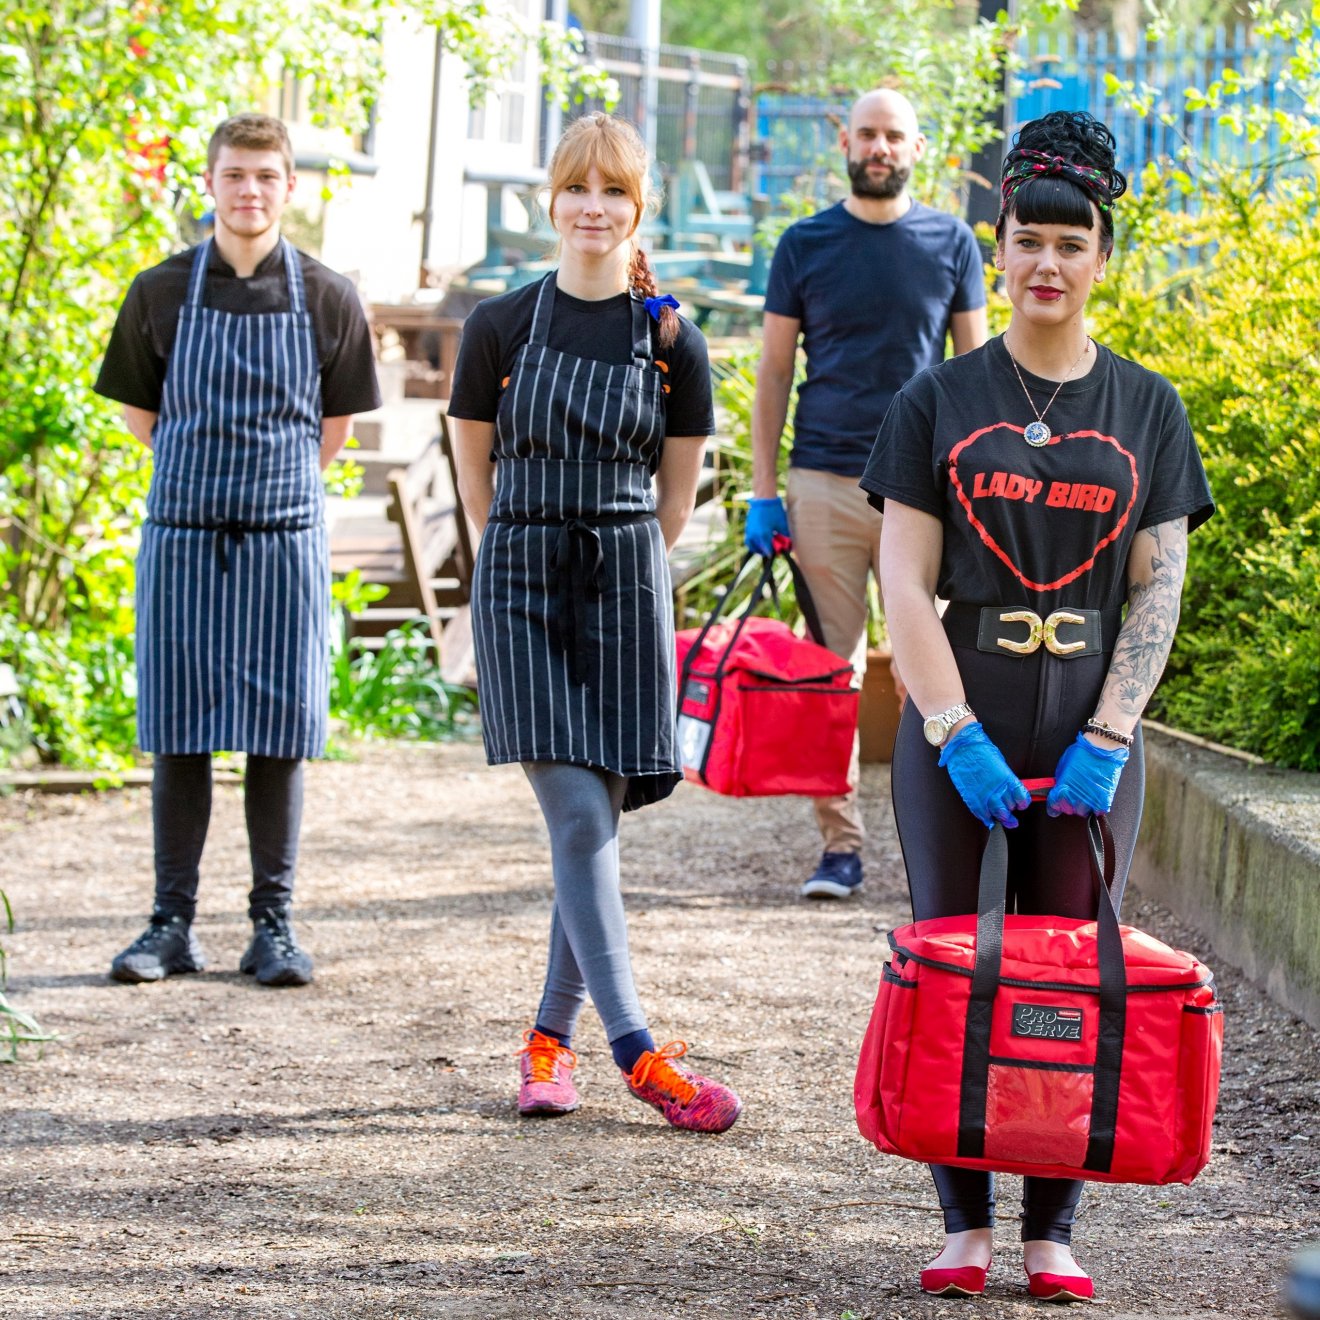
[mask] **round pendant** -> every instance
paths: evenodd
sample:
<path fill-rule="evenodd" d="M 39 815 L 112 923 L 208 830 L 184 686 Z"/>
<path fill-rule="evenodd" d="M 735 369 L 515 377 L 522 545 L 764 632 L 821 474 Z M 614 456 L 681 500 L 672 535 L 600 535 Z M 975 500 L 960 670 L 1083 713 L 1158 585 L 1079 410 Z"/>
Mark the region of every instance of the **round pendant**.
<path fill-rule="evenodd" d="M 1049 427 L 1043 421 L 1038 420 L 1030 423 L 1025 427 L 1023 434 L 1025 441 L 1033 447 L 1042 447 L 1049 442 L 1051 435 Z"/>

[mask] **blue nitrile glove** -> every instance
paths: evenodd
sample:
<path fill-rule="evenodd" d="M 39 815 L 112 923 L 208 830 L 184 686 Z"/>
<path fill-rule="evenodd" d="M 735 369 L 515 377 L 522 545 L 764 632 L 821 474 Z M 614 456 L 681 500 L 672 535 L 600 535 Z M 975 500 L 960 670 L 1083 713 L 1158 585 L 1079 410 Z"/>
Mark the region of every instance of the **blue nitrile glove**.
<path fill-rule="evenodd" d="M 1075 741 L 1063 752 L 1055 772 L 1055 785 L 1046 798 L 1046 813 L 1053 818 L 1062 815 L 1104 815 L 1110 811 L 1123 767 L 1129 759 L 1129 749 L 1120 746 L 1113 749 L 1101 748 L 1079 733 Z"/>
<path fill-rule="evenodd" d="M 789 534 L 787 515 L 783 500 L 777 496 L 766 498 L 751 498 L 745 526 L 745 543 L 748 549 L 765 557 L 775 554 L 774 538 L 776 534 L 787 538 Z"/>
<path fill-rule="evenodd" d="M 982 724 L 974 721 L 965 726 L 947 742 L 939 757 L 939 764 L 948 770 L 954 786 L 971 812 L 989 829 L 997 821 L 1007 829 L 1016 827 L 1018 822 L 1014 812 L 1030 805 L 1030 796 L 1024 785 L 1011 769 L 1002 754 L 985 733 Z"/>

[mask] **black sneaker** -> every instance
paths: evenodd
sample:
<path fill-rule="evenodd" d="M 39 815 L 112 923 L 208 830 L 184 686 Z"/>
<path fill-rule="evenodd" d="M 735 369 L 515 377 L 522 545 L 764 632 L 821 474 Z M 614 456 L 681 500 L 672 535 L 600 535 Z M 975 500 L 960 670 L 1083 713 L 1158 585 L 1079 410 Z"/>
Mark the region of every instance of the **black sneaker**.
<path fill-rule="evenodd" d="M 109 973 L 112 979 L 126 983 L 154 982 L 175 974 L 200 972 L 205 969 L 206 961 L 198 941 L 192 932 L 190 921 L 179 915 L 170 916 L 155 914 L 146 930 L 113 959 Z"/>
<path fill-rule="evenodd" d="M 818 868 L 801 887 L 801 897 L 820 898 L 845 899 L 860 891 L 863 882 L 862 865 L 859 853 L 823 852 Z"/>
<path fill-rule="evenodd" d="M 285 908 L 269 910 L 253 920 L 253 939 L 240 962 L 240 972 L 254 976 L 260 984 L 271 986 L 305 985 L 311 983 L 313 966 L 311 958 L 299 945 L 291 924 L 290 911 Z"/>

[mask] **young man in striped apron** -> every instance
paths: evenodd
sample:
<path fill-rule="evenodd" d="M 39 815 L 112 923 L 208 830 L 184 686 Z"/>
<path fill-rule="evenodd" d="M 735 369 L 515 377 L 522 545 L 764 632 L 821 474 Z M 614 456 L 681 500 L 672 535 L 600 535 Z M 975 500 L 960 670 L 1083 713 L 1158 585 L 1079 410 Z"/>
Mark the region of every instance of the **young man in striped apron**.
<path fill-rule="evenodd" d="M 215 237 L 138 275 L 120 310 L 95 389 L 122 404 L 127 427 L 155 456 L 137 567 L 138 726 L 140 747 L 154 754 L 153 809 L 156 896 L 149 926 L 111 962 L 112 978 L 139 983 L 203 969 L 206 962 L 191 928 L 211 804 L 211 753 L 240 750 L 247 754 L 245 805 L 252 869 L 249 909 L 254 935 L 239 967 L 266 986 L 309 983 L 313 964 L 293 934 L 290 911 L 303 799 L 302 761 L 324 752 L 327 722 L 329 565 L 321 474 L 348 436 L 352 414 L 380 406 L 370 334 L 354 287 L 280 237 L 280 217 L 295 188 L 292 151 L 285 126 L 269 116 L 244 114 L 221 123 L 209 143 L 206 186 L 214 201 Z"/>

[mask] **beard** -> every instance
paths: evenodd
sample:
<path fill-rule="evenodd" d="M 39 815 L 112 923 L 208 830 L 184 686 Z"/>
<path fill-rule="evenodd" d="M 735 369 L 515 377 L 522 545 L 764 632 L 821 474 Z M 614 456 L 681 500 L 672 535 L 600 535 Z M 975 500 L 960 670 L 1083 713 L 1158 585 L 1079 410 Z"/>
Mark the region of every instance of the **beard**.
<path fill-rule="evenodd" d="M 868 160 L 847 159 L 847 170 L 853 196 L 878 199 L 889 199 L 899 196 L 904 190 L 910 177 L 911 169 L 891 165 L 887 174 L 876 179 L 867 174 Z"/>

